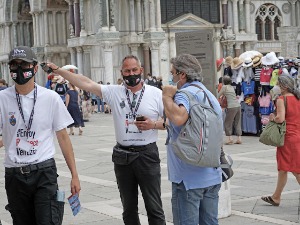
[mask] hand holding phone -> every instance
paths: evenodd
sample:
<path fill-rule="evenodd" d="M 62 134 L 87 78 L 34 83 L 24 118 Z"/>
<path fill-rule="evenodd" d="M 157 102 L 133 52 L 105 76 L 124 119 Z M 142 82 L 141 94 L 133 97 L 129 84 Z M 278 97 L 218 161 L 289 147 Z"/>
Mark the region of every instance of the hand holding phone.
<path fill-rule="evenodd" d="M 40 64 L 41 68 L 46 72 L 49 74 L 53 72 L 53 69 L 47 66 L 48 65 L 44 62 Z"/>
<path fill-rule="evenodd" d="M 145 117 L 142 115 L 137 115 L 136 117 L 136 121 L 145 121 Z"/>

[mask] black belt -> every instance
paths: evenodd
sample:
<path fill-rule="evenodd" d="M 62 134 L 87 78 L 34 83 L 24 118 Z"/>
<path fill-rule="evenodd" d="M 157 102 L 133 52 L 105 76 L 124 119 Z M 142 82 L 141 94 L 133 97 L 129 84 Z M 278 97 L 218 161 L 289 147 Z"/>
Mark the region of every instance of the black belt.
<path fill-rule="evenodd" d="M 40 163 L 28 165 L 21 167 L 19 167 L 5 168 L 5 172 L 11 173 L 15 173 L 28 174 L 33 171 L 39 170 L 39 169 L 51 167 L 56 165 L 55 162 L 56 161 L 52 158 L 50 159 L 49 159 Z"/>
<path fill-rule="evenodd" d="M 136 146 L 125 146 L 121 145 L 118 143 L 117 142 L 117 147 L 119 147 L 121 149 L 129 151 L 136 152 L 143 151 L 149 149 L 151 147 L 156 146 L 156 142 L 152 142 L 154 143 L 150 143 L 146 145 Z"/>

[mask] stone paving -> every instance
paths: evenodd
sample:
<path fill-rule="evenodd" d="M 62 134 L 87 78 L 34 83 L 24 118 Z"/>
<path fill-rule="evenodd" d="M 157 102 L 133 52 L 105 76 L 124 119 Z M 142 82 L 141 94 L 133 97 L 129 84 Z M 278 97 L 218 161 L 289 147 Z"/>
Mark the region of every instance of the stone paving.
<path fill-rule="evenodd" d="M 219 220 L 219 225 L 269 225 L 273 224 L 288 225 L 299 225 L 299 186 L 292 174 L 289 174 L 288 182 L 282 196 L 282 200 L 280 206 L 276 207 L 265 204 L 260 198 L 263 195 L 270 195 L 275 188 L 277 177 L 275 152 L 275 148 L 263 145 L 258 142 L 258 138 L 254 136 L 243 136 L 243 145 L 237 145 L 225 146 L 225 151 L 232 156 L 234 163 L 233 167 L 235 174 L 231 180 L 230 188 L 231 194 L 231 216 Z M 78 136 L 78 129 L 76 134 L 71 137 L 75 152 L 77 165 L 80 177 L 82 189 L 80 196 L 80 200 L 82 205 L 82 210 L 75 218 L 72 214 L 67 202 L 65 206 L 64 225 L 82 224 L 87 225 L 122 225 L 122 209 L 111 160 L 112 147 L 115 143 L 113 123 L 112 116 L 105 114 L 94 114 L 86 125 L 82 136 Z M 166 133 L 165 131 L 159 131 L 159 139 L 158 143 L 160 151 L 162 174 L 162 199 L 168 225 L 172 224 L 172 216 L 170 199 L 171 197 L 171 185 L 167 178 L 166 153 L 164 144 Z M 60 189 L 66 190 L 66 198 L 70 193 L 69 188 L 70 178 L 70 174 L 59 149 L 55 156 L 58 167 Z M 12 225 L 12 221 L 9 214 L 4 208 L 7 202 L 4 185 L 4 169 L 1 165 L 0 172 L 0 219 L 3 225 Z M 147 225 L 147 218 L 142 199 L 140 196 L 139 206 L 141 225 Z M 2 147 L 0 151 L 0 162 L 3 162 L 4 151 Z"/>

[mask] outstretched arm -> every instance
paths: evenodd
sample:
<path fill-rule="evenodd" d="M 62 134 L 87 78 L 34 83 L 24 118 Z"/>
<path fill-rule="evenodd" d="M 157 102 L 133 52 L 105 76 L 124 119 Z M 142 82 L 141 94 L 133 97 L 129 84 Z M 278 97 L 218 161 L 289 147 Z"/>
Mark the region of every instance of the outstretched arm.
<path fill-rule="evenodd" d="M 76 167 L 74 154 L 72 145 L 68 134 L 65 128 L 61 130 L 56 132 L 57 138 L 62 152 L 68 167 L 70 171 L 72 176 L 71 183 L 71 192 L 72 194 L 79 193 L 81 189 L 80 183 Z"/>
<path fill-rule="evenodd" d="M 55 74 L 59 74 L 60 75 L 77 87 L 93 93 L 102 98 L 101 86 L 102 85 L 98 84 L 87 77 L 83 75 L 79 74 L 76 74 L 64 69 L 62 69 L 56 65 L 52 63 L 48 62 L 47 65 L 52 68 Z"/>

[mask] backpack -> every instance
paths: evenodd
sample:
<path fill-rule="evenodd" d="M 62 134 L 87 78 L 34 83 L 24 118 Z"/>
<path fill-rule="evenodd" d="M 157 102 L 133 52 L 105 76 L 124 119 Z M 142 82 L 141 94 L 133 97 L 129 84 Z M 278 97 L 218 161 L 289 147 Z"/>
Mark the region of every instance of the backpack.
<path fill-rule="evenodd" d="M 223 123 L 222 119 L 218 118 L 218 115 L 215 111 L 205 91 L 197 85 L 191 85 L 196 86 L 204 93 L 204 102 L 198 102 L 196 98 L 187 90 L 179 90 L 176 92 L 181 92 L 188 96 L 190 108 L 189 111 L 189 118 L 181 130 L 176 140 L 170 142 L 170 137 L 173 131 L 170 126 L 167 126 L 168 136 L 166 144 L 171 144 L 174 152 L 182 161 L 195 166 L 204 167 L 220 167 L 220 162 L 221 150 L 223 143 Z M 210 106 L 204 104 L 207 98 Z"/>

